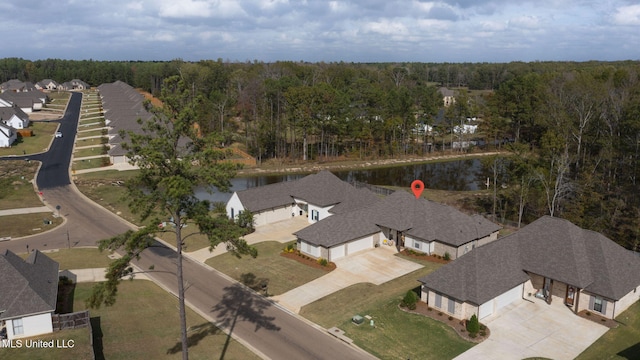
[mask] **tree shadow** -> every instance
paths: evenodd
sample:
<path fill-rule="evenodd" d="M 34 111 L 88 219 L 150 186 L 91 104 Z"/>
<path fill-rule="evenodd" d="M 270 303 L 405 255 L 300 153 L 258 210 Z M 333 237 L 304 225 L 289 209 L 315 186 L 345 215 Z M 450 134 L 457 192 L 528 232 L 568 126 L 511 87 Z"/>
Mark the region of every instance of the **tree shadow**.
<path fill-rule="evenodd" d="M 92 317 L 90 318 L 92 337 L 92 341 L 94 356 L 94 360 L 105 360 L 103 349 L 103 333 L 101 327 L 101 317 Z"/>
<path fill-rule="evenodd" d="M 255 324 L 255 332 L 261 329 L 273 331 L 279 331 L 280 327 L 274 324 L 275 317 L 266 315 L 265 312 L 269 307 L 274 306 L 271 302 L 260 296 L 244 286 L 237 283 L 224 288 L 225 292 L 220 302 L 213 307 L 211 312 L 216 314 L 220 327 L 227 329 L 228 333 L 220 358 L 223 359 L 228 348 L 235 326 L 239 320 Z"/>
<path fill-rule="evenodd" d="M 618 356 L 625 358 L 629 360 L 633 360 L 640 359 L 640 342 L 637 343 L 617 353 Z"/>
<path fill-rule="evenodd" d="M 269 278 L 258 278 L 254 273 L 248 272 L 250 273 L 244 273 L 240 275 L 240 282 L 246 286 L 257 292 L 262 292 L 264 296 L 268 296 L 268 290 Z"/>
<path fill-rule="evenodd" d="M 213 324 L 209 322 L 190 327 L 188 330 L 189 335 L 187 339 L 188 347 L 189 348 L 196 346 L 201 340 L 210 335 L 216 335 L 221 333 L 222 331 Z M 174 354 L 182 352 L 182 342 L 178 341 L 174 346 L 167 350 L 167 354 Z"/>

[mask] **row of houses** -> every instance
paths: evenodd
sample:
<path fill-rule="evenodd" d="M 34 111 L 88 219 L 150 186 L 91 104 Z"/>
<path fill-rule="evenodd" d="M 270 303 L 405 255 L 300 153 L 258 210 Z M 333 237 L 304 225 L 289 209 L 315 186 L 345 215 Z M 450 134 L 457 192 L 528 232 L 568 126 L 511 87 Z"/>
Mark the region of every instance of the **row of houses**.
<path fill-rule="evenodd" d="M 90 89 L 90 85 L 79 79 L 74 79 L 70 81 L 59 83 L 51 79 L 45 79 L 34 84 L 31 82 L 24 82 L 17 79 L 12 79 L 0 84 L 0 93 L 9 92 L 15 92 L 19 93 L 24 92 L 29 92 L 39 90 L 53 91 L 54 90 L 68 91 L 79 90 L 85 90 Z"/>
<path fill-rule="evenodd" d="M 0 147 L 10 147 L 17 138 L 17 132 L 28 127 L 30 123 L 30 119 L 28 113 L 41 108 L 47 100 L 46 96 L 43 97 L 35 93 L 23 93 L 5 92 L 0 95 Z M 29 96 L 21 96 L 24 94 Z"/>
<path fill-rule="evenodd" d="M 296 233 L 298 250 L 311 257 L 335 260 L 386 244 L 427 254 L 448 255 L 453 261 L 421 279 L 421 300 L 445 313 L 460 319 L 467 319 L 474 314 L 480 319 L 497 313 L 509 304 L 538 298 L 550 303 L 554 301 L 561 302 L 574 313 L 587 310 L 612 319 L 640 299 L 640 258 L 599 233 L 583 229 L 566 220 L 547 216 L 542 217 L 511 235 L 498 238 L 499 226 L 478 215 L 468 215 L 448 206 L 412 196 L 401 190 L 381 199 L 364 189 L 357 189 L 326 171 L 296 180 L 235 192 L 226 204 L 227 216 L 234 218 L 244 211 L 252 211 L 257 226 L 299 216 L 306 216 L 310 225 Z"/>
<path fill-rule="evenodd" d="M 126 151 L 122 148 L 121 144 L 123 140 L 119 134 L 121 131 L 138 133 L 142 132 L 142 125 L 138 122 L 138 118 L 144 121 L 151 119 L 154 115 L 147 111 L 144 105 L 145 98 L 141 93 L 126 83 L 121 81 L 102 84 L 97 87 L 102 103 L 105 124 L 108 128 L 108 142 L 110 150 L 108 152 L 109 157 L 112 164 L 124 163 L 130 161 L 126 157 Z"/>

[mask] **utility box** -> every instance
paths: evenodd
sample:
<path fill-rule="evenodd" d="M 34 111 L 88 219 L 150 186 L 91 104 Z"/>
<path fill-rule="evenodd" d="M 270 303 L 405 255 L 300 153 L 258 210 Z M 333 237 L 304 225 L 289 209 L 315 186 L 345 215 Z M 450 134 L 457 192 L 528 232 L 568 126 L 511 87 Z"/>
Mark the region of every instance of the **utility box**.
<path fill-rule="evenodd" d="M 361 325 L 364 321 L 364 318 L 362 316 L 358 315 L 354 315 L 352 318 L 352 322 L 357 325 Z"/>

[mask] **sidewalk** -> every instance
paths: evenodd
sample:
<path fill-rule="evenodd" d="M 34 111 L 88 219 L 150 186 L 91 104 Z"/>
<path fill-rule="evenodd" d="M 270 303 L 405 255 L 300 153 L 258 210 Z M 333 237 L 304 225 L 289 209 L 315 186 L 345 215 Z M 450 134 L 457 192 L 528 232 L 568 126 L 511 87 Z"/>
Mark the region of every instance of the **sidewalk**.
<path fill-rule="evenodd" d="M 0 216 L 17 215 L 22 214 L 45 213 L 51 213 L 52 211 L 49 207 L 45 206 L 44 206 L 39 207 L 21 208 L 14 209 L 0 210 Z"/>
<path fill-rule="evenodd" d="M 277 241 L 281 243 L 285 243 L 296 240 L 296 236 L 293 233 L 309 225 L 308 221 L 306 217 L 297 217 L 282 221 L 257 227 L 254 233 L 249 234 L 244 237 L 245 241 L 250 245 L 266 241 Z M 196 261 L 203 263 L 210 258 L 226 253 L 227 251 L 225 246 L 222 244 L 210 251 L 208 247 L 191 252 L 184 253 Z"/>
<path fill-rule="evenodd" d="M 73 175 L 102 171 L 113 170 L 121 171 L 134 170 L 138 169 L 138 167 L 131 165 L 127 163 L 120 163 L 116 164 L 104 167 L 93 168 L 78 170 L 73 171 Z"/>

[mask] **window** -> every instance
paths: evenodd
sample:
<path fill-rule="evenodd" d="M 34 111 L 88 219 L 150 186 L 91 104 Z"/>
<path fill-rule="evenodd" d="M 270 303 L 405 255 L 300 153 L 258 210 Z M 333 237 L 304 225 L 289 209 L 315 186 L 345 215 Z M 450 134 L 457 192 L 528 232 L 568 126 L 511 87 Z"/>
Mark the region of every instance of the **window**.
<path fill-rule="evenodd" d="M 598 297 L 595 297 L 594 303 L 594 307 L 593 310 L 595 311 L 602 312 L 602 298 Z"/>
<path fill-rule="evenodd" d="M 231 218 L 234 219 L 235 217 L 235 213 L 234 208 L 231 208 Z"/>
<path fill-rule="evenodd" d="M 21 318 L 17 319 L 15 319 L 12 321 L 13 327 L 13 331 L 14 335 L 20 335 L 24 333 L 23 324 L 23 319 Z"/>
<path fill-rule="evenodd" d="M 414 241 L 414 248 L 419 249 L 421 248 L 421 243 L 415 240 Z"/>
<path fill-rule="evenodd" d="M 438 293 L 436 293 L 435 296 L 435 304 L 434 304 L 436 308 L 441 308 L 442 306 L 442 295 Z"/>
<path fill-rule="evenodd" d="M 602 297 L 595 296 L 590 297 L 590 304 L 589 308 L 593 310 L 594 311 L 604 314 L 606 314 L 607 303 L 606 299 L 605 301 Z"/>
<path fill-rule="evenodd" d="M 455 301 L 453 299 L 449 298 L 448 301 L 448 307 L 447 311 L 452 314 L 455 314 Z"/>
<path fill-rule="evenodd" d="M 312 220 L 317 221 L 319 220 L 319 211 L 315 210 L 311 210 Z"/>

